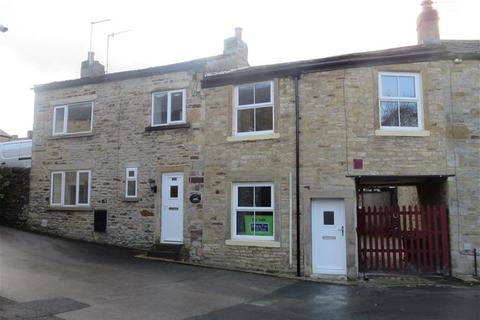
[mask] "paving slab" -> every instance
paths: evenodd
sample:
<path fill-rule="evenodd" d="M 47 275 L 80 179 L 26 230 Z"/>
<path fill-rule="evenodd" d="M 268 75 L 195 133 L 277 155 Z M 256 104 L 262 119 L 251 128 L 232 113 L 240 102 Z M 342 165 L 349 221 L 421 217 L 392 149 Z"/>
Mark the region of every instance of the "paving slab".
<path fill-rule="evenodd" d="M 38 300 L 20 303 L 10 303 L 0 306 L 0 316 L 1 316 L 7 319 L 44 319 L 56 314 L 72 311 L 88 307 L 88 305 L 68 298 L 57 298 L 53 299 Z"/>

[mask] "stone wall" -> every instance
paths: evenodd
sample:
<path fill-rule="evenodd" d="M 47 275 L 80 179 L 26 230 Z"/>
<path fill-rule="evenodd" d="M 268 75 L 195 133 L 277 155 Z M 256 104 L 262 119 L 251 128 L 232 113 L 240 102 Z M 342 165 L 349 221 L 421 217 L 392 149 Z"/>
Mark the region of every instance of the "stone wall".
<path fill-rule="evenodd" d="M 405 206 L 405 207 L 418 205 L 422 203 L 419 202 L 419 192 L 417 191 L 417 187 L 413 186 L 401 186 L 397 187 L 397 199 L 398 204 L 400 207 Z M 430 205 L 434 203 L 428 202 L 427 202 Z"/>
<path fill-rule="evenodd" d="M 30 170 L 29 168 L 6 168 L 2 167 L 0 170 L 0 223 L 3 224 L 15 226 L 23 226 L 27 219 L 28 215 L 29 192 Z"/>
<path fill-rule="evenodd" d="M 289 229 L 292 228 L 293 238 L 292 246 L 295 247 L 296 229 L 294 221 L 290 226 L 289 217 L 289 173 L 294 173 L 295 127 L 293 96 L 293 84 L 291 79 L 282 79 L 274 82 L 275 91 L 274 102 L 274 135 L 263 136 L 264 140 L 245 141 L 232 139 L 232 103 L 233 85 L 205 90 L 205 97 L 207 108 L 205 158 L 205 183 L 206 203 L 203 220 L 204 228 L 203 239 L 204 263 L 240 269 L 291 273 L 296 270 L 289 266 Z M 231 202 L 232 192 L 232 184 L 242 182 L 269 182 L 274 184 L 274 197 L 275 201 L 274 212 L 274 247 L 269 247 L 261 241 L 232 241 L 232 206 Z M 295 196 L 291 200 L 294 206 Z M 295 267 L 295 254 L 293 259 Z"/>
<path fill-rule="evenodd" d="M 353 190 L 353 180 L 347 176 L 361 175 L 406 176 L 422 175 L 445 176 L 450 175 L 448 193 L 443 182 L 434 187 L 429 186 L 429 190 L 436 193 L 435 199 L 440 203 L 449 202 L 451 248 L 454 274 L 470 274 L 472 265 L 471 253 L 464 250 L 465 242 L 468 248 L 479 247 L 480 205 L 480 159 L 479 155 L 480 73 L 478 61 L 464 62 L 460 64 L 444 61 L 400 65 L 392 65 L 331 71 L 304 75 L 300 81 L 301 127 L 301 140 L 302 186 L 307 188 Z M 424 113 L 424 124 L 427 136 L 377 136 L 378 122 L 378 73 L 381 71 L 418 72 L 422 79 L 422 98 Z M 364 166 L 362 170 L 353 169 L 353 159 L 362 159 Z M 346 213 L 353 216 L 347 223 L 347 230 L 354 234 L 353 225 L 348 226 L 349 221 L 353 224 L 355 211 Z M 350 252 L 352 260 L 355 253 Z M 349 244 L 354 247 L 354 240 Z"/>
<path fill-rule="evenodd" d="M 454 274 L 473 274 L 473 248 L 480 248 L 480 102 L 480 65 L 478 61 L 464 61 L 458 64 L 451 62 L 445 63 L 444 76 L 452 81 L 444 90 L 445 111 L 447 122 L 446 133 L 448 145 L 448 154 L 447 158 L 449 171 L 454 175 L 448 178 L 448 196 L 450 221 L 450 236 L 452 260 L 452 266 Z"/>

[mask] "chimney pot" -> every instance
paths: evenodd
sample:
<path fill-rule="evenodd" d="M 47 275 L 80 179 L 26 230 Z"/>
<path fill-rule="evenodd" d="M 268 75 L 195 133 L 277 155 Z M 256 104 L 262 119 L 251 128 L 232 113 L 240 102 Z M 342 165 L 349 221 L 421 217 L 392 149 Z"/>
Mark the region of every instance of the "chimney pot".
<path fill-rule="evenodd" d="M 417 19 L 417 36 L 418 44 L 434 43 L 440 41 L 439 26 L 438 22 L 439 18 L 438 12 L 433 7 L 433 2 L 430 0 L 422 0 L 421 5 L 423 9 Z"/>
<path fill-rule="evenodd" d="M 88 52 L 88 61 L 90 65 L 93 65 L 94 61 L 94 52 L 90 52 L 92 51 Z"/>
<path fill-rule="evenodd" d="M 241 27 L 237 27 L 236 29 L 235 27 L 235 38 L 240 39 L 238 40 L 242 40 L 242 29 Z"/>

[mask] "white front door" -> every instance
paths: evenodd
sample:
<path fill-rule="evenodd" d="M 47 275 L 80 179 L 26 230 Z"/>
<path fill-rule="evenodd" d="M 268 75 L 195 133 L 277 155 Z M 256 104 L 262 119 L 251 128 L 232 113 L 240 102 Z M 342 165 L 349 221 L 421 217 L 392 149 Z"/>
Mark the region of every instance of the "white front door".
<path fill-rule="evenodd" d="M 161 238 L 161 242 L 170 243 L 183 243 L 183 173 L 167 173 L 162 175 L 162 193 Z"/>
<path fill-rule="evenodd" d="M 345 229 L 345 206 L 343 200 L 331 199 L 317 199 L 312 201 L 312 274 L 346 275 L 346 252 Z"/>

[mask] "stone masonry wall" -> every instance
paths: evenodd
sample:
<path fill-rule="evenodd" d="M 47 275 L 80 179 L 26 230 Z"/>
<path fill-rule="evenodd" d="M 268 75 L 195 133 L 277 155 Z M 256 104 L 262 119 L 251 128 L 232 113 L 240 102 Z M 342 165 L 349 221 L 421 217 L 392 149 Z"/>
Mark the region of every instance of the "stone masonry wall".
<path fill-rule="evenodd" d="M 302 186 L 307 187 L 312 194 L 312 188 L 321 189 L 341 189 L 354 191 L 353 175 L 382 175 L 386 176 L 419 175 L 456 175 L 449 179 L 450 234 L 453 270 L 453 274 L 471 274 L 473 265 L 471 253 L 464 250 L 464 242 L 468 248 L 479 247 L 480 206 L 479 199 L 480 186 L 479 127 L 480 101 L 479 97 L 480 75 L 478 61 L 464 62 L 458 65 L 444 61 L 341 70 L 304 75 L 300 81 L 301 127 L 302 134 L 301 139 Z M 378 75 L 380 71 L 417 72 L 421 74 L 425 129 L 429 131 L 429 135 L 420 137 L 396 136 L 376 136 L 378 125 Z M 351 212 L 347 212 L 347 230 L 354 234 L 354 220 L 355 212 L 353 207 Z M 353 169 L 353 159 L 362 159 L 365 167 L 361 170 Z M 354 248 L 354 239 L 350 240 L 349 247 Z M 348 255 L 352 257 L 356 254 L 351 250 Z M 440 184 L 437 189 L 442 190 Z"/>
<path fill-rule="evenodd" d="M 240 269 L 292 273 L 296 269 L 289 267 L 289 227 L 293 230 L 293 245 L 295 248 L 295 224 L 289 225 L 289 173 L 294 173 L 295 127 L 293 96 L 293 84 L 291 79 L 282 79 L 274 82 L 275 90 L 274 130 L 276 135 L 272 135 L 265 140 L 243 141 L 227 141 L 232 134 L 232 97 L 234 86 L 229 86 L 209 89 L 205 92 L 207 111 L 205 157 L 205 182 L 206 202 L 204 213 L 204 231 L 203 235 L 205 259 L 203 263 Z M 263 247 L 260 240 L 255 244 L 237 244 L 226 241 L 232 239 L 231 221 L 232 217 L 231 192 L 232 184 L 240 182 L 274 182 L 275 209 L 274 214 L 274 238 L 279 247 Z M 293 196 L 292 205 L 296 202 Z M 295 266 L 295 254 L 293 260 Z"/>
<path fill-rule="evenodd" d="M 450 79 L 450 86 L 445 88 L 444 97 L 446 102 L 445 109 L 447 121 L 446 135 L 448 139 L 448 163 L 449 171 L 456 176 L 448 178 L 450 225 L 450 237 L 453 274 L 473 274 L 474 263 L 473 258 L 473 248 L 480 249 L 480 103 L 480 61 L 464 61 L 459 64 L 449 62 L 444 65 L 444 77 Z"/>
<path fill-rule="evenodd" d="M 0 167 L 0 224 L 3 224 L 15 226 L 23 226 L 28 216 L 30 169 L 28 168 L 12 168 Z"/>

